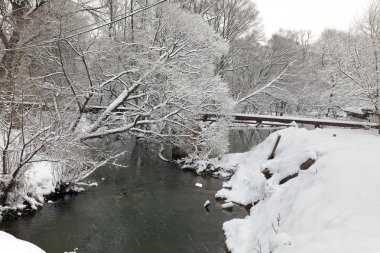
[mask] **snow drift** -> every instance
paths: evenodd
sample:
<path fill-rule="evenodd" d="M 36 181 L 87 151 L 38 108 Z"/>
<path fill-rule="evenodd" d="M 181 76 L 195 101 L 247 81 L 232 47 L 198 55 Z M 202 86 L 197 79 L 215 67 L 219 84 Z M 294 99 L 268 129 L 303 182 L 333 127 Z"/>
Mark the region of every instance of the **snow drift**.
<path fill-rule="evenodd" d="M 6 233 L 2 231 L 0 231 L 0 252 L 9 253 L 46 253 L 38 247 L 33 244 L 26 241 L 20 240 L 11 235 Z"/>
<path fill-rule="evenodd" d="M 272 134 L 266 140 L 251 151 L 237 155 L 240 159 L 236 172 L 226 185 L 229 189 L 222 189 L 215 196 L 245 205 L 258 203 L 251 208 L 250 215 L 243 219 L 234 219 L 224 224 L 227 248 L 233 253 L 260 252 L 286 253 L 355 252 L 380 252 L 380 221 L 378 217 L 380 210 L 380 138 L 367 130 L 318 129 L 312 130 L 289 128 Z M 281 138 L 273 159 L 268 160 L 279 134 Z M 304 171 L 299 168 L 310 158 L 316 162 Z M 263 171 L 270 172 L 268 179 L 264 176 Z M 234 155 L 229 155 L 230 159 L 234 160 Z M 290 178 L 279 184 L 283 179 Z"/>

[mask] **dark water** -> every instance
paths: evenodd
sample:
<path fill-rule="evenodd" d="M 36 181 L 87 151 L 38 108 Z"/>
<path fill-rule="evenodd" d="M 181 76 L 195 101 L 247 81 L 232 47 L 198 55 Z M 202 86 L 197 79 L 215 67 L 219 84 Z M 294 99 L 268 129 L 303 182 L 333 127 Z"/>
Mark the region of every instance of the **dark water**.
<path fill-rule="evenodd" d="M 130 151 L 120 162 L 128 168 L 114 167 L 101 168 L 92 176 L 92 180 L 99 182 L 99 187 L 91 188 L 75 196 L 67 196 L 63 199 L 52 204 L 47 204 L 39 211 L 34 214 L 11 221 L 0 223 L 0 229 L 12 234 L 17 237 L 34 243 L 49 253 L 61 253 L 78 248 L 78 253 L 162 253 L 166 252 L 173 253 L 226 253 L 222 226 L 223 222 L 234 218 L 246 216 L 246 211 L 241 207 L 235 206 L 232 212 L 223 210 L 214 198 L 215 192 L 221 188 L 223 180 L 212 178 L 204 178 L 196 176 L 190 172 L 184 172 L 178 169 L 175 164 L 165 162 L 157 158 L 157 154 L 144 145 L 130 146 Z M 261 142 L 270 132 L 251 130 L 231 130 L 231 152 L 237 152 L 246 151 L 254 144 Z M 203 205 L 206 200 L 212 201 L 208 212 L 204 209 Z M 194 187 L 196 182 L 203 183 L 203 188 Z"/>
<path fill-rule="evenodd" d="M 256 129 L 250 128 L 231 128 L 229 133 L 230 147 L 229 152 L 232 153 L 236 153 L 245 152 L 249 150 L 253 147 L 264 141 L 269 135 L 279 129 L 269 128 L 260 128 Z"/>
<path fill-rule="evenodd" d="M 53 204 L 46 204 L 39 212 L 16 221 L 0 223 L 0 229 L 12 234 L 17 237 L 34 243 L 49 253 L 60 253 L 78 248 L 78 252 L 110 252 L 114 253 L 135 252 L 157 253 L 164 252 L 225 252 L 224 239 L 222 228 L 222 223 L 235 217 L 243 217 L 247 214 L 243 208 L 235 207 L 233 212 L 224 211 L 214 199 L 215 191 L 221 188 L 222 181 L 218 179 L 197 177 L 190 172 L 186 173 L 181 171 L 173 164 L 159 160 L 156 154 L 150 152 L 143 145 L 136 145 L 129 157 L 125 158 L 124 164 L 128 164 L 128 168 L 102 168 L 94 174 L 93 178 L 100 182 L 99 186 L 77 195 L 66 198 Z M 211 200 L 209 213 L 204 209 L 203 205 L 206 200 Z M 194 187 L 196 181 L 204 184 L 202 189 Z M 101 181 L 104 176 L 105 180 Z"/>

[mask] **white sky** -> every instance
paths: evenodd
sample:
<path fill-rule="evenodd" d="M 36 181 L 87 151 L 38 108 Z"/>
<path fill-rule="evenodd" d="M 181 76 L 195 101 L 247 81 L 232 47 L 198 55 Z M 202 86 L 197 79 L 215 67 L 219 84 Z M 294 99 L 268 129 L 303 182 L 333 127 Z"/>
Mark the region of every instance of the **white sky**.
<path fill-rule="evenodd" d="M 341 30 L 348 30 L 350 26 L 360 15 L 366 8 L 371 0 L 251 0 L 256 3 L 262 19 L 266 36 L 268 38 L 281 28 L 293 30 L 312 30 L 314 38 L 318 37 L 325 28 L 335 28 Z"/>

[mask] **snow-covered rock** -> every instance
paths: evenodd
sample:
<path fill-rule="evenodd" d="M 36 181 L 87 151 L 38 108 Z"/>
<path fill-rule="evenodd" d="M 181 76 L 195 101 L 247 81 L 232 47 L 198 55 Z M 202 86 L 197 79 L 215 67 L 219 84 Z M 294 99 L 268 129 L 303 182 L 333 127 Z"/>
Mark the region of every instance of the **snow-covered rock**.
<path fill-rule="evenodd" d="M 227 178 L 234 174 L 240 159 L 243 154 L 239 153 L 234 154 L 227 154 L 220 158 L 218 157 L 205 160 L 199 159 L 187 158 L 177 161 L 182 169 L 191 170 L 200 175 L 211 175 L 216 177 Z"/>
<path fill-rule="evenodd" d="M 275 132 L 253 150 L 240 155 L 241 159 L 237 166 L 237 170 L 228 183 L 231 189 L 221 189 L 216 196 L 235 202 L 246 205 L 260 201 L 251 210 L 250 215 L 243 219 L 235 219 L 225 223 L 223 227 L 225 232 L 227 248 L 233 253 L 261 252 L 266 253 L 318 253 L 322 252 L 347 253 L 365 252 L 370 253 L 380 252 L 380 221 L 378 217 L 380 210 L 380 138 L 374 131 L 338 129 L 319 129 L 311 130 L 291 128 Z M 278 135 L 282 136 L 273 159 L 268 160 Z M 306 170 L 300 170 L 301 165 L 310 157 L 316 161 Z M 268 180 L 261 172 L 266 168 L 273 174 Z M 285 183 L 280 184 L 281 178 L 296 175 Z"/>
<path fill-rule="evenodd" d="M 233 208 L 233 203 L 232 202 L 229 202 L 222 204 L 222 208 L 225 209 L 229 209 Z"/>
<path fill-rule="evenodd" d="M 41 249 L 33 244 L 26 241 L 20 240 L 9 234 L 2 231 L 0 231 L 0 252 L 9 253 L 47 253 Z"/>

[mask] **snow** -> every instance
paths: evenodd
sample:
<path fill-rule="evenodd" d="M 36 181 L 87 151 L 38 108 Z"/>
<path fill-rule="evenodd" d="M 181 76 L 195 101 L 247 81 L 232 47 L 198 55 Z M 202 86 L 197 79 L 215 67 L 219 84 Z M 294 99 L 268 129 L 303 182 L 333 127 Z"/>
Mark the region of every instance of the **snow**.
<path fill-rule="evenodd" d="M 57 185 L 57 182 L 54 175 L 54 167 L 52 162 L 42 161 L 34 162 L 29 170 L 25 173 L 27 178 L 26 180 L 29 184 L 30 191 L 34 191 L 39 198 L 43 200 L 43 196 L 50 194 L 54 192 Z"/>
<path fill-rule="evenodd" d="M 22 210 L 30 206 L 32 210 L 36 210 L 43 205 L 46 201 L 45 197 L 55 192 L 60 183 L 59 178 L 59 168 L 56 163 L 49 161 L 49 159 L 41 157 L 36 157 L 34 161 L 30 163 L 30 166 L 23 176 L 22 183 L 12 192 L 8 193 L 8 206 L 0 207 L 0 220 L 2 212 L 10 209 L 15 210 Z M 78 186 L 94 187 L 98 186 L 98 182 L 86 183 L 79 182 L 67 189 L 67 192 L 72 191 L 81 192 L 85 190 L 84 188 Z M 48 203 L 53 203 L 52 201 L 48 201 Z M 29 204 L 25 206 L 25 202 Z"/>
<path fill-rule="evenodd" d="M 9 234 L 2 231 L 0 231 L 0 251 L 6 253 L 45 253 L 45 251 L 34 245 L 33 244 L 26 241 L 20 240 Z"/>
<path fill-rule="evenodd" d="M 223 182 L 222 187 L 225 188 L 231 188 L 231 186 L 229 182 Z"/>
<path fill-rule="evenodd" d="M 370 110 L 371 106 L 369 105 L 364 106 L 366 107 L 346 107 L 342 109 L 345 112 L 349 112 L 362 115 L 366 114 L 363 112 L 366 110 Z"/>
<path fill-rule="evenodd" d="M 80 187 L 73 185 L 75 186 L 69 187 L 71 188 L 66 189 L 66 192 L 70 192 L 72 191 L 80 193 L 81 192 L 85 191 L 86 190 L 82 187 Z"/>
<path fill-rule="evenodd" d="M 38 205 L 39 206 L 42 206 L 42 203 L 37 201 L 35 198 L 31 197 L 28 196 L 23 194 L 24 195 L 21 195 L 24 200 L 29 203 L 31 207 L 33 210 L 37 210 Z"/>
<path fill-rule="evenodd" d="M 55 192 L 60 183 L 59 178 L 59 168 L 57 164 L 41 157 L 35 157 L 36 161 L 33 161 L 24 175 L 23 182 L 15 191 L 9 193 L 8 197 L 9 203 L 9 207 L 0 207 L 0 220 L 2 211 L 10 209 L 15 210 L 21 210 L 30 206 L 32 210 L 36 210 L 46 202 L 45 197 Z M 72 191 L 77 192 L 81 192 L 86 190 L 80 186 L 91 187 L 97 187 L 99 183 L 95 182 L 88 183 L 78 182 L 65 190 L 68 192 Z M 54 203 L 50 199 L 47 203 Z M 23 204 L 27 201 L 28 205 Z"/>
<path fill-rule="evenodd" d="M 55 192 L 58 182 L 54 168 L 54 163 L 46 161 L 33 161 L 28 169 L 23 176 L 23 182 L 25 183 L 19 185 L 16 190 L 8 194 L 8 200 L 10 204 L 10 208 L 14 210 L 21 210 L 27 207 L 24 202 L 28 203 L 32 209 L 37 210 L 45 201 L 45 196 Z M 36 157 L 36 159 L 45 160 L 40 157 Z M 0 210 L 0 216 L 2 211 Z"/>
<path fill-rule="evenodd" d="M 186 158 L 180 161 L 185 162 L 182 165 L 182 169 L 189 169 L 200 175 L 205 174 L 210 174 L 216 177 L 228 178 L 235 172 L 237 164 L 239 163 L 240 157 L 241 154 L 227 154 L 221 158 L 213 158 L 205 160 L 199 159 L 195 160 Z"/>
<path fill-rule="evenodd" d="M 229 202 L 222 204 L 222 208 L 225 209 L 229 209 L 233 207 L 233 203 L 232 202 Z"/>
<path fill-rule="evenodd" d="M 76 248 L 72 251 L 66 252 L 66 251 L 63 253 L 77 253 L 78 248 Z"/>
<path fill-rule="evenodd" d="M 195 186 L 201 188 L 202 188 L 202 184 L 200 183 L 196 183 Z"/>
<path fill-rule="evenodd" d="M 78 134 L 85 134 L 87 132 L 91 125 L 91 121 L 87 118 L 85 117 L 81 117 L 79 122 L 75 130 Z"/>
<path fill-rule="evenodd" d="M 318 129 L 312 130 L 289 128 L 272 134 L 265 141 L 249 152 L 237 155 L 240 159 L 236 172 L 226 185 L 231 189 L 224 188 L 217 193 L 217 197 L 225 198 L 227 202 L 231 201 L 245 205 L 258 203 L 251 208 L 250 215 L 243 219 L 234 219 L 225 223 L 223 227 L 226 237 L 227 248 L 233 253 L 259 252 L 266 253 L 272 252 L 276 253 L 363 252 L 380 252 L 380 221 L 378 217 L 380 210 L 380 200 L 378 196 L 380 189 L 380 155 L 380 137 L 375 135 L 375 131 L 338 129 Z M 282 136 L 273 160 L 268 159 L 278 135 Z M 300 170 L 300 165 L 310 158 L 317 160 L 308 170 Z M 280 180 L 295 173 L 299 175 L 280 185 Z M 273 175 L 267 180 L 262 173 L 267 168 Z"/>
<path fill-rule="evenodd" d="M 206 208 L 210 205 L 210 201 L 208 199 L 204 204 L 205 209 Z"/>
<path fill-rule="evenodd" d="M 78 182 L 74 184 L 76 184 L 76 186 L 80 186 L 93 187 L 97 187 L 98 185 L 98 183 L 96 182 L 88 183 L 82 182 Z"/>

